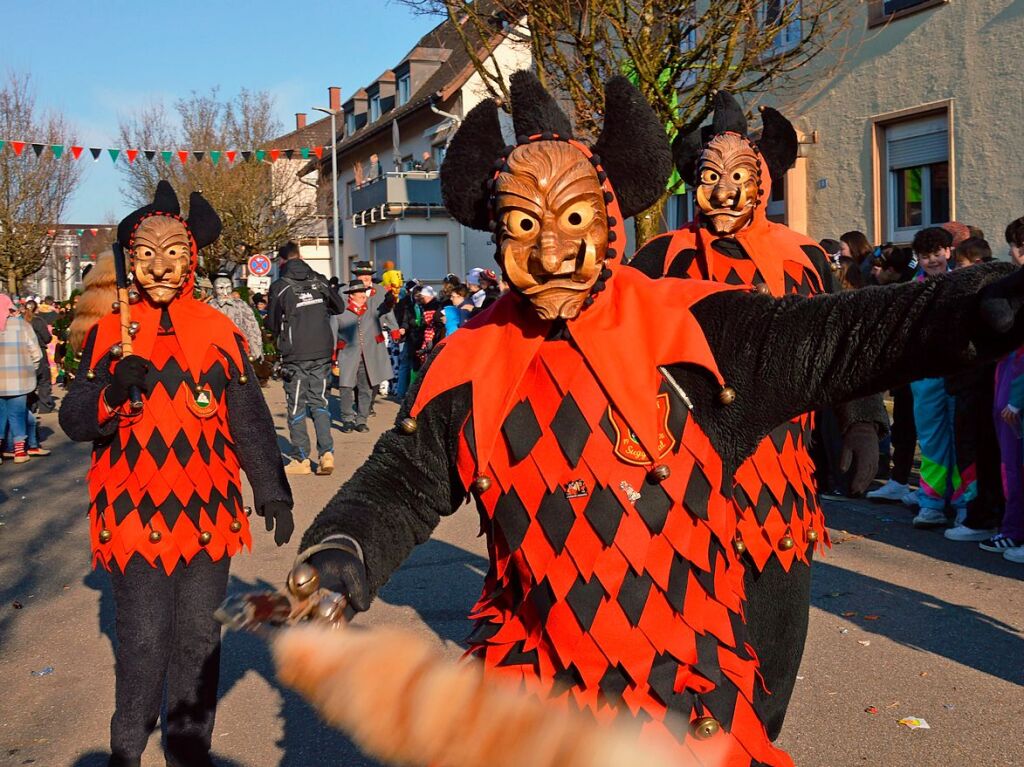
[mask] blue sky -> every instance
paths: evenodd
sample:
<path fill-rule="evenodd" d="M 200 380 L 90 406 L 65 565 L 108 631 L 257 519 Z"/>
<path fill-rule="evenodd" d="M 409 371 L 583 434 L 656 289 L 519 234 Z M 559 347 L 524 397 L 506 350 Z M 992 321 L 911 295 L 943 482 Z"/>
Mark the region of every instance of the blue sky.
<path fill-rule="evenodd" d="M 297 3 L 265 0 L 177 0 L 157 3 L 143 0 L 0 0 L 0 76 L 10 71 L 32 74 L 39 108 L 62 110 L 76 127 L 79 145 L 114 147 L 119 117 L 132 113 L 140 105 L 162 100 L 169 109 L 177 98 L 218 86 L 222 95 L 231 96 L 243 87 L 272 93 L 279 118 L 285 131 L 294 127 L 294 114 L 327 104 L 327 87 L 341 86 L 343 100 L 399 61 L 417 39 L 439 22 L 438 18 L 417 16 L 392 0 L 301 0 Z M 86 165 L 86 174 L 64 217 L 65 222 L 102 223 L 127 211 L 120 192 L 120 175 L 106 154 L 95 164 L 86 151 L 80 161 Z M 33 137 L 0 137 L 28 141 Z"/>

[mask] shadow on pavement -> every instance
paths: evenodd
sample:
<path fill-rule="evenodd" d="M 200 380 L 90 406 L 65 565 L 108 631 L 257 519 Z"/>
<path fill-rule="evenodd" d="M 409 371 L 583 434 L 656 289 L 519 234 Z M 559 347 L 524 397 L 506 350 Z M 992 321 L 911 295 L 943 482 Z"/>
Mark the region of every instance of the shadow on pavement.
<path fill-rule="evenodd" d="M 90 751 L 77 758 L 69 767 L 106 767 L 109 754 L 105 752 L 97 751 Z M 217 767 L 245 767 L 240 763 L 214 754 L 214 761 Z"/>

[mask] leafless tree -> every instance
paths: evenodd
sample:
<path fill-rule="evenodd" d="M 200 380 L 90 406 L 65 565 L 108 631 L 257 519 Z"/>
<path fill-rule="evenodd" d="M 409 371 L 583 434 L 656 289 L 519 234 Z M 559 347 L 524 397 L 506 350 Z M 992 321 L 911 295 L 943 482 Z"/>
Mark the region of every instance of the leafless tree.
<path fill-rule="evenodd" d="M 806 65 L 839 38 L 856 3 L 851 0 L 397 0 L 418 13 L 444 16 L 454 21 L 462 43 L 491 95 L 508 103 L 507 76 L 494 56 L 494 44 L 503 32 L 530 45 L 538 75 L 548 88 L 567 100 L 578 136 L 591 138 L 602 120 L 604 82 L 613 75 L 624 74 L 634 82 L 664 121 L 670 136 L 698 127 L 710 113 L 710 96 L 720 89 L 738 93 L 761 93 L 784 82 L 790 84 L 807 71 Z M 638 240 L 642 243 L 658 232 L 664 200 L 681 187 L 675 177 L 663 197 L 650 211 L 636 218 Z"/>
<path fill-rule="evenodd" d="M 19 157 L 10 148 L 0 154 L 0 280 L 8 292 L 16 294 L 25 278 L 37 272 L 46 261 L 55 232 L 54 225 L 58 223 L 73 192 L 81 177 L 81 166 L 68 157 L 57 159 L 51 155 L 50 144 L 73 144 L 71 128 L 62 115 L 56 112 L 44 113 L 37 109 L 31 79 L 28 75 L 10 74 L 0 88 L 0 138 L 47 144 L 39 155 L 27 147 Z"/>
<path fill-rule="evenodd" d="M 232 268 L 257 253 L 267 253 L 282 242 L 307 230 L 317 213 L 300 199 L 305 192 L 300 185 L 279 182 L 284 174 L 274 174 L 269 152 L 261 162 L 253 154 L 247 162 L 240 153 L 265 148 L 282 130 L 273 113 L 274 102 L 268 93 L 242 90 L 236 97 L 224 100 L 216 89 L 207 94 L 195 94 L 175 102 L 172 114 L 162 104 L 146 105 L 120 124 L 120 145 L 144 149 L 176 150 L 167 163 L 158 152 L 151 161 L 140 152 L 135 162 L 120 165 L 124 178 L 123 195 L 132 206 L 150 202 L 158 180 L 167 178 L 174 186 L 184 206 L 191 191 L 201 191 L 222 218 L 224 228 L 219 241 L 200 253 L 201 265 L 210 275 L 223 267 Z M 184 163 L 178 158 L 176 151 L 189 151 Z M 225 152 L 229 151 L 238 152 L 232 161 Z M 200 159 L 192 154 L 195 150 L 204 152 Z"/>

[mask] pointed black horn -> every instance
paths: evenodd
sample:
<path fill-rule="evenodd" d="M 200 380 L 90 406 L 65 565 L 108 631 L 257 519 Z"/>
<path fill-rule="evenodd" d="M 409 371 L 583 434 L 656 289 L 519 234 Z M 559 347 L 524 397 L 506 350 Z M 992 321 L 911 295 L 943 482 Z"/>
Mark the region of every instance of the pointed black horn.
<path fill-rule="evenodd" d="M 534 73 L 527 70 L 521 70 L 512 74 L 510 84 L 511 106 L 515 133 L 517 137 L 546 133 L 556 133 L 564 137 L 572 136 L 572 127 L 568 118 L 551 95 L 546 91 Z"/>
<path fill-rule="evenodd" d="M 139 208 L 128 215 L 118 224 L 117 237 L 119 243 L 126 248 L 130 247 L 130 239 L 135 228 L 143 217 L 156 212 L 170 213 L 176 215 L 180 214 L 180 205 L 176 193 L 168 181 L 163 179 L 158 182 L 155 192 L 153 202 Z"/>
<path fill-rule="evenodd" d="M 602 131 L 591 150 L 601 158 L 601 164 L 610 179 L 620 204 L 623 217 L 629 217 L 646 209 L 659 198 L 672 171 L 672 155 L 665 129 L 644 97 L 625 77 L 615 76 L 607 82 L 605 90 L 605 117 Z"/>
<path fill-rule="evenodd" d="M 702 139 L 702 132 L 699 128 L 688 133 L 681 133 L 672 141 L 672 152 L 674 164 L 684 182 L 690 185 L 695 183 L 697 164 L 701 155 L 704 143 Z"/>
<path fill-rule="evenodd" d="M 761 107 L 761 113 L 763 125 L 761 138 L 758 142 L 758 148 L 763 156 L 773 181 L 778 182 L 795 163 L 798 155 L 798 139 L 796 131 L 791 122 L 775 109 L 770 107 Z"/>
<path fill-rule="evenodd" d="M 714 98 L 714 115 L 712 123 L 712 133 L 715 135 L 726 132 L 735 132 L 742 136 L 747 136 L 748 124 L 745 114 L 733 95 L 727 91 L 718 91 Z"/>
<path fill-rule="evenodd" d="M 197 248 L 201 249 L 217 240 L 222 230 L 222 223 L 218 214 L 200 192 L 192 192 L 189 198 L 189 213 L 187 224 L 196 241 Z"/>
<path fill-rule="evenodd" d="M 450 144 L 441 168 L 440 177 L 443 200 L 450 215 L 465 226 L 480 230 L 488 230 L 490 221 L 489 204 L 490 191 L 488 185 L 494 171 L 494 164 L 502 155 L 505 143 L 502 137 L 497 105 L 493 100 L 487 99 L 473 108 L 465 118 Z"/>
<path fill-rule="evenodd" d="M 176 194 L 170 183 L 166 179 L 161 179 L 158 183 L 155 192 L 152 208 L 157 211 L 171 213 L 175 215 L 180 215 L 180 204 Z"/>

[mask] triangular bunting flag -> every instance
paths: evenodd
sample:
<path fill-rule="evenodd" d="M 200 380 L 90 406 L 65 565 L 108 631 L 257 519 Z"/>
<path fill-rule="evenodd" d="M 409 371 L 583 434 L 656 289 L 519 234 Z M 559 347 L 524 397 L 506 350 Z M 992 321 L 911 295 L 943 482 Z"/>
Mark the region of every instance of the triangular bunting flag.
<path fill-rule="evenodd" d="M 235 160 L 237 152 L 234 150 L 229 150 L 224 153 L 230 163 L 233 163 Z"/>
<path fill-rule="evenodd" d="M 98 235 L 99 229 L 97 228 L 90 228 L 90 232 L 94 237 Z"/>
<path fill-rule="evenodd" d="M 303 147 L 300 151 L 300 155 L 302 159 L 308 159 L 310 154 L 310 147 Z"/>
<path fill-rule="evenodd" d="M 145 158 L 149 161 L 153 161 L 156 154 L 156 150 L 144 150 L 144 154 Z"/>
<path fill-rule="evenodd" d="M 160 152 L 162 158 L 164 162 L 170 164 L 173 154 L 171 151 L 165 151 Z"/>
<path fill-rule="evenodd" d="M 74 159 L 78 160 L 83 150 L 82 146 L 73 145 L 71 148 L 71 152 Z"/>
<path fill-rule="evenodd" d="M 255 150 L 255 158 L 257 162 L 263 162 L 266 155 L 265 150 Z"/>
<path fill-rule="evenodd" d="M 276 149 L 269 150 L 270 162 L 276 162 L 280 155 L 280 150 Z"/>
<path fill-rule="evenodd" d="M 0 140 L 0 151 L 1 153 L 6 143 L 4 140 Z"/>
<path fill-rule="evenodd" d="M 94 161 L 98 161 L 102 151 L 102 148 L 89 147 L 91 148 L 89 150 L 94 160 Z"/>
<path fill-rule="evenodd" d="M 52 236 L 51 237 L 55 236 L 57 230 L 53 229 L 49 229 L 47 232 L 48 236 Z"/>
<path fill-rule="evenodd" d="M 41 157 L 44 147 L 44 145 L 40 143 L 33 143 L 32 148 L 37 158 Z"/>
<path fill-rule="evenodd" d="M 248 150 L 242 150 L 241 153 L 244 162 L 248 162 L 252 156 L 252 152 Z"/>
<path fill-rule="evenodd" d="M 18 141 L 10 141 L 12 148 L 17 156 L 21 156 L 22 153 L 26 145 L 26 142 Z"/>
<path fill-rule="evenodd" d="M 205 151 L 193 151 L 192 154 L 196 161 L 202 161 L 205 155 Z"/>
<path fill-rule="evenodd" d="M 85 230 L 83 229 L 77 229 L 76 232 L 77 236 L 81 236 L 83 235 Z"/>
<path fill-rule="evenodd" d="M 64 150 L 64 146 L 59 144 L 55 144 L 50 146 L 53 156 L 57 159 L 61 159 Z"/>
<path fill-rule="evenodd" d="M 129 164 L 133 164 L 138 155 L 139 150 L 133 149 L 126 149 L 125 154 L 128 160 Z"/>
<path fill-rule="evenodd" d="M 220 150 L 211 150 L 209 151 L 211 161 L 215 166 L 218 165 L 221 154 Z"/>
<path fill-rule="evenodd" d="M 188 151 L 182 150 L 177 152 L 177 155 L 182 164 L 185 164 L 188 158 Z"/>
<path fill-rule="evenodd" d="M 286 149 L 285 151 L 284 149 L 284 154 L 287 160 L 289 160 L 293 159 L 294 151 L 296 150 L 292 149 Z"/>
<path fill-rule="evenodd" d="M 320 146 L 313 147 L 313 151 L 318 159 L 322 159 L 323 151 L 324 147 Z"/>
<path fill-rule="evenodd" d="M 121 150 L 118 149 L 110 148 L 108 152 L 113 162 L 116 163 Z"/>

